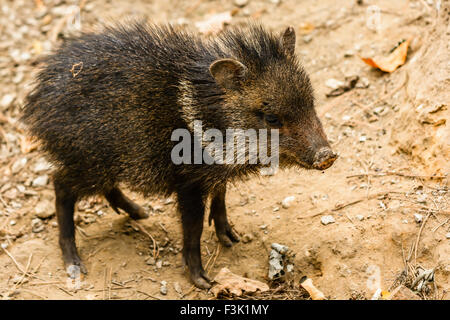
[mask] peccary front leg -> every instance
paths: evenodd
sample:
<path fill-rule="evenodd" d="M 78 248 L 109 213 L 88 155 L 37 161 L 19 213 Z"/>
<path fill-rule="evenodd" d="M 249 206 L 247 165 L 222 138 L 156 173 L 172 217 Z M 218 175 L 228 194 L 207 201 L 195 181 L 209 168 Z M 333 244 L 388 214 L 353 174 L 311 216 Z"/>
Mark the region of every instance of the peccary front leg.
<path fill-rule="evenodd" d="M 62 251 L 63 259 L 67 274 L 72 278 L 76 278 L 80 272 L 87 273 L 87 271 L 78 254 L 75 242 L 75 228 L 73 216 L 74 214 L 74 207 L 77 200 L 77 196 L 73 194 L 69 188 L 68 188 L 55 177 L 54 183 L 56 199 L 55 204 L 57 217 L 59 228 L 59 243 Z"/>
<path fill-rule="evenodd" d="M 211 287 L 211 281 L 206 274 L 202 266 L 200 246 L 200 241 L 203 229 L 204 209 L 205 209 L 202 194 L 200 190 L 196 188 L 184 188 L 177 192 L 179 209 L 181 214 L 183 233 L 183 259 L 189 270 L 191 280 L 197 287 L 207 289 Z"/>
<path fill-rule="evenodd" d="M 121 209 L 128 213 L 131 218 L 135 220 L 147 218 L 148 216 L 144 209 L 135 203 L 123 194 L 120 189 L 114 188 L 109 191 L 105 193 L 105 197 L 115 211 L 119 213 L 117 208 Z"/>
<path fill-rule="evenodd" d="M 226 247 L 231 247 L 233 242 L 239 242 L 239 236 L 233 230 L 228 221 L 227 217 L 225 201 L 226 185 L 223 185 L 214 191 L 212 196 L 210 212 L 209 220 L 209 224 L 211 224 L 211 220 L 214 220 L 215 230 L 220 243 Z"/>

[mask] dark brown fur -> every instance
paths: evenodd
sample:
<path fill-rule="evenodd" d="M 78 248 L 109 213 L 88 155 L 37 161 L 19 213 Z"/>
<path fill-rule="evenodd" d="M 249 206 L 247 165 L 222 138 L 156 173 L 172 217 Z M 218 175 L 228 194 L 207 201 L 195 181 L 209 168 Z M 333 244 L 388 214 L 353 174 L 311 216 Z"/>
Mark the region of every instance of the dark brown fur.
<path fill-rule="evenodd" d="M 184 243 L 183 256 L 189 268 L 193 282 L 200 287 L 209 287 L 209 281 L 201 267 L 200 244 L 206 198 L 212 197 L 210 218 L 214 221 L 218 237 L 222 244 L 229 246 L 239 238 L 228 223 L 225 205 L 226 182 L 256 173 L 259 165 L 174 165 L 170 157 L 175 142 L 170 141 L 173 129 L 182 128 L 192 130 L 192 119 L 201 120 L 206 128 L 216 128 L 224 132 L 226 128 L 259 129 L 274 127 L 266 122 L 266 115 L 275 115 L 281 121 L 274 126 L 280 129 L 280 163 L 282 167 L 293 166 L 312 167 L 318 162 L 317 151 L 329 148 L 319 120 L 315 114 L 313 94 L 309 78 L 300 66 L 294 54 L 295 34 L 292 28 L 288 28 L 283 35 L 276 35 L 256 25 L 226 31 L 216 39 L 205 40 L 195 35 L 166 26 L 161 27 L 139 23 L 134 23 L 127 27 L 121 26 L 110 27 L 100 34 L 86 34 L 67 41 L 52 55 L 48 57 L 24 109 L 23 121 L 28 125 L 31 134 L 39 138 L 49 158 L 57 168 L 54 177 L 57 215 L 60 227 L 60 242 L 66 266 L 79 266 L 85 271 L 77 252 L 74 240 L 73 212 L 76 201 L 87 195 L 103 194 L 117 212 L 119 207 L 135 219 L 147 217 L 145 212 L 121 193 L 117 186 L 122 183 L 144 195 L 177 193 L 183 225 Z M 326 156 L 334 160 L 331 150 Z"/>

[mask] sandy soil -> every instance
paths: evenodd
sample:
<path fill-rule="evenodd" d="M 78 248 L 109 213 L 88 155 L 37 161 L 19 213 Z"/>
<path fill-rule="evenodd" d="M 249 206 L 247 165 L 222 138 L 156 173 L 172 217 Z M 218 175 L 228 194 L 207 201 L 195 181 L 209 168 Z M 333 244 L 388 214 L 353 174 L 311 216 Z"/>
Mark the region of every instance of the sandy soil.
<path fill-rule="evenodd" d="M 297 52 L 310 75 L 316 92 L 317 109 L 333 147 L 341 156 L 333 167 L 324 172 L 290 170 L 230 186 L 227 202 L 229 216 L 239 234 L 246 239 L 228 249 L 219 246 L 213 227 L 206 223 L 202 241 L 203 261 L 212 277 L 224 266 L 239 275 L 266 282 L 270 244 L 274 242 L 286 245 L 295 253 L 293 278 L 296 289 L 301 276 L 308 276 L 329 299 L 370 299 L 377 289 L 391 291 L 401 283 L 415 291 L 416 297 L 424 299 L 450 299 L 450 231 L 448 197 L 449 148 L 448 109 L 449 68 L 449 1 L 364 1 L 362 6 L 355 1 L 251 0 L 240 9 L 230 1 L 213 1 L 87 0 L 81 11 L 81 28 L 90 31 L 100 22 L 114 21 L 130 16 L 146 14 L 150 21 L 182 23 L 195 30 L 195 22 L 204 21 L 210 14 L 233 11 L 231 25 L 245 23 L 246 19 L 257 19 L 277 32 L 291 24 L 297 31 Z M 39 57 L 62 41 L 57 35 L 71 32 L 67 20 L 75 1 L 50 0 L 46 1 L 3 0 L 0 4 L 0 194 L 0 296 L 7 299 L 206 299 L 213 296 L 205 290 L 193 289 L 181 262 L 181 224 L 173 202 L 158 198 L 144 199 L 137 195 L 130 196 L 150 210 L 150 218 L 140 223 L 158 243 L 160 250 L 156 263 L 151 258 L 153 254 L 152 241 L 130 224 L 128 216 L 116 214 L 101 197 L 84 200 L 77 205 L 77 245 L 89 272 L 83 279 L 79 290 L 73 290 L 66 277 L 57 240 L 58 229 L 54 213 L 51 171 L 40 152 L 27 141 L 23 129 L 17 121 L 24 98 L 29 90 Z M 401 39 L 412 39 L 406 64 L 391 74 L 375 70 L 362 62 L 359 56 L 386 55 Z M 370 85 L 366 88 L 356 88 L 338 97 L 327 98 L 329 79 L 343 80 L 355 74 Z M 434 280 L 418 288 L 413 285 L 421 269 L 434 270 Z M 370 5 L 377 5 L 381 12 L 377 30 L 373 26 Z M 326 225 L 320 223 L 323 215 L 331 215 L 336 222 Z M 296 198 L 287 209 L 280 204 L 289 195 Z M 168 295 L 160 294 L 160 283 L 167 280 Z M 296 297 L 287 293 L 285 299 Z"/>

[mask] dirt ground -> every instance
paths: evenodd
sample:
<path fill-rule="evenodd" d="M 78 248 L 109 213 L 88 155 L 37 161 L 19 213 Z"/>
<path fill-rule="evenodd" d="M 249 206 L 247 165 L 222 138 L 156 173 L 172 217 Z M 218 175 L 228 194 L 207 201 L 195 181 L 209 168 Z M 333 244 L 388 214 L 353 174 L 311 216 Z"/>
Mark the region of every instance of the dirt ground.
<path fill-rule="evenodd" d="M 341 156 L 326 172 L 289 170 L 230 186 L 227 201 L 229 217 L 243 241 L 228 249 L 219 246 L 213 226 L 205 225 L 202 241 L 203 262 L 212 278 L 224 266 L 240 276 L 267 282 L 270 245 L 275 242 L 288 246 L 295 255 L 292 290 L 271 298 L 296 299 L 300 277 L 308 276 L 328 299 L 370 299 L 379 288 L 386 296 L 401 284 L 410 289 L 408 298 L 433 299 L 450 299 L 450 213 L 448 193 L 449 151 L 448 106 L 449 98 L 449 1 L 367 1 L 248 0 L 242 7 L 235 5 L 240 1 L 210 0 L 181 1 L 177 0 L 89 0 L 80 2 L 69 0 L 0 0 L 0 244 L 0 296 L 4 299 L 212 299 L 211 292 L 192 288 L 181 262 L 181 223 L 173 200 L 157 198 L 145 199 L 135 194 L 130 196 L 149 209 L 150 217 L 139 224 L 158 242 L 159 252 L 155 262 L 152 240 L 124 215 L 117 215 L 101 197 L 84 200 L 77 205 L 77 244 L 88 271 L 78 290 L 73 290 L 64 270 L 57 239 L 58 231 L 54 210 L 50 167 L 17 121 L 24 98 L 30 89 L 40 56 L 57 46 L 71 30 L 72 10 L 81 5 L 81 30 L 92 30 L 100 22 L 109 22 L 144 14 L 153 22 L 184 24 L 195 31 L 212 14 L 232 12 L 229 24 L 237 25 L 254 18 L 278 32 L 291 24 L 297 32 L 296 52 L 311 77 L 317 100 L 317 109 L 332 146 Z M 406 64 L 391 73 L 382 72 L 364 64 L 360 57 L 386 56 L 400 41 L 412 38 Z M 327 97 L 333 79 L 343 81 L 350 76 L 359 76 L 359 86 L 336 97 Z M 283 198 L 296 197 L 290 206 L 282 206 Z M 161 281 L 167 281 L 167 295 L 160 293 Z M 331 215 L 335 223 L 323 224 L 321 218 Z M 423 277 L 424 271 L 429 271 L 428 281 Z"/>

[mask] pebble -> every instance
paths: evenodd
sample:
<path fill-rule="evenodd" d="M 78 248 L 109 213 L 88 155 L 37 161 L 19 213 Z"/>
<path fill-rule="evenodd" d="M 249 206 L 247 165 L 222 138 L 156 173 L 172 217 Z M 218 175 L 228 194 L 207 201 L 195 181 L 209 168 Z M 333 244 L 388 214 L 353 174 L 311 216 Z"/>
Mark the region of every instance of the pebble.
<path fill-rule="evenodd" d="M 253 240 L 253 236 L 250 234 L 244 234 L 244 236 L 242 238 L 242 242 L 244 243 L 248 243 L 252 241 Z"/>
<path fill-rule="evenodd" d="M 247 5 L 249 1 L 247 0 L 234 0 L 234 4 L 239 7 L 243 7 Z"/>
<path fill-rule="evenodd" d="M 450 239 L 450 233 L 449 231 L 446 235 L 446 238 L 449 239 Z"/>
<path fill-rule="evenodd" d="M 284 199 L 283 199 L 282 203 L 282 207 L 286 209 L 290 207 L 292 203 L 295 199 L 295 196 L 289 196 Z"/>
<path fill-rule="evenodd" d="M 34 166 L 32 167 L 32 171 L 35 173 L 40 173 L 40 172 L 49 170 L 51 166 L 52 165 L 43 158 L 39 158 L 41 159 L 38 159 Z"/>
<path fill-rule="evenodd" d="M 303 37 L 303 42 L 307 44 L 308 42 L 309 44 L 312 40 L 313 39 L 311 35 L 306 35 L 304 36 Z"/>
<path fill-rule="evenodd" d="M 325 225 L 331 224 L 335 222 L 335 219 L 330 215 L 326 215 L 321 218 L 321 222 L 324 226 Z"/>
<path fill-rule="evenodd" d="M 36 218 L 34 219 L 33 219 L 31 223 L 32 227 L 32 232 L 34 233 L 38 233 L 43 231 L 45 227 L 44 223 L 40 219 Z"/>
<path fill-rule="evenodd" d="M 161 284 L 160 291 L 161 294 L 166 295 L 167 293 L 167 282 L 165 281 L 161 281 L 160 284 Z"/>
<path fill-rule="evenodd" d="M 16 220 L 11 220 L 10 223 L 11 226 L 17 225 L 15 224 L 17 223 Z"/>
<path fill-rule="evenodd" d="M 27 162 L 28 161 L 26 157 L 24 157 L 19 159 L 14 162 L 11 168 L 13 174 L 15 174 L 17 173 L 24 168 Z"/>
<path fill-rule="evenodd" d="M 176 281 L 173 285 L 173 286 L 175 290 L 179 295 L 183 295 L 183 294 L 180 284 L 177 282 Z"/>
<path fill-rule="evenodd" d="M 360 221 L 364 220 L 364 216 L 362 215 L 356 215 L 356 218 Z"/>
<path fill-rule="evenodd" d="M 39 218 L 43 219 L 47 219 L 53 216 L 54 214 L 53 208 L 53 204 L 49 201 L 48 200 L 45 200 L 38 202 L 36 206 L 35 207 L 35 215 Z"/>
<path fill-rule="evenodd" d="M 12 103 L 15 99 L 16 98 L 15 95 L 11 94 L 7 94 L 3 96 L 3 97 L 0 101 L 0 105 L 2 109 L 6 109 L 11 106 Z"/>
<path fill-rule="evenodd" d="M 32 186 L 37 187 L 43 187 L 47 185 L 49 179 L 48 175 L 43 175 L 36 178 L 32 181 Z"/>
<path fill-rule="evenodd" d="M 156 267 L 159 269 L 163 268 L 162 267 L 162 261 L 160 260 L 159 259 L 156 263 Z"/>
<path fill-rule="evenodd" d="M 145 261 L 147 265 L 155 265 L 155 259 L 152 257 L 150 257 Z"/>
<path fill-rule="evenodd" d="M 423 220 L 423 215 L 416 213 L 415 215 L 414 213 L 414 218 L 417 223 L 421 223 Z"/>
<path fill-rule="evenodd" d="M 285 254 L 289 249 L 289 247 L 287 247 L 287 246 L 276 243 L 272 243 L 271 246 L 271 248 L 275 250 L 281 254 Z"/>
<path fill-rule="evenodd" d="M 332 89 L 336 89 L 345 85 L 345 83 L 341 81 L 340 81 L 333 78 L 329 78 L 325 83 L 326 86 Z"/>

